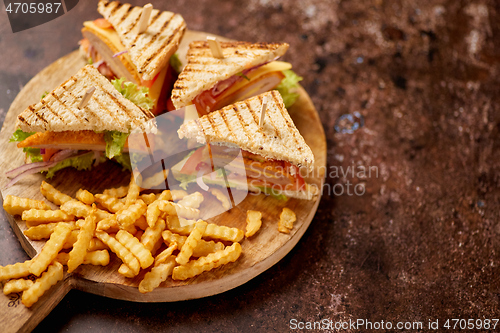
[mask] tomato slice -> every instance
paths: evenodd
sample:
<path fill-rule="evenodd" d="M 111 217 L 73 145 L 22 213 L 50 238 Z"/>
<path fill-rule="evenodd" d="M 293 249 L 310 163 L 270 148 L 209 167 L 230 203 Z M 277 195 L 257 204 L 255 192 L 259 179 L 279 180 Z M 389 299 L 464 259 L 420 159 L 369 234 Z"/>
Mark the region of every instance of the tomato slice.
<path fill-rule="evenodd" d="M 42 154 L 43 161 L 45 162 L 49 161 L 52 156 L 61 149 L 47 148 L 45 148 L 45 152 L 46 153 Z"/>
<path fill-rule="evenodd" d="M 203 146 L 203 147 L 198 148 L 188 159 L 180 171 L 181 173 L 185 174 L 192 175 L 197 173 L 199 169 L 198 166 L 203 163 L 209 165 L 211 165 L 211 163 L 208 152 L 207 146 Z"/>
<path fill-rule="evenodd" d="M 110 22 L 103 18 L 99 18 L 93 21 L 96 26 L 103 29 L 113 29 L 113 27 Z"/>

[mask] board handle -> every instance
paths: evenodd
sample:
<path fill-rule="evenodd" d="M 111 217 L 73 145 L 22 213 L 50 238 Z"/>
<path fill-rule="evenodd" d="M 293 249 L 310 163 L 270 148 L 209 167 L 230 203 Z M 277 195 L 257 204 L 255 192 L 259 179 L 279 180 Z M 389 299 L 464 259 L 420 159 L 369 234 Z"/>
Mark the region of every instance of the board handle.
<path fill-rule="evenodd" d="M 29 308 L 25 307 L 21 301 L 22 293 L 15 293 L 8 295 L 0 294 L 0 331 L 3 333 L 31 332 L 50 312 L 63 298 L 71 289 L 67 273 L 66 272 L 64 278 L 45 292 L 43 296 L 34 304 Z"/>

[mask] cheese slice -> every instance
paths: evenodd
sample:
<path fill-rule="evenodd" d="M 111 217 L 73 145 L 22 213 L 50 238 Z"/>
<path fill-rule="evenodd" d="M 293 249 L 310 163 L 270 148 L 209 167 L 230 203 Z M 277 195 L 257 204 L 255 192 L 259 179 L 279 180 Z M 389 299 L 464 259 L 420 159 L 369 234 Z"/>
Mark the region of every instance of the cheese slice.
<path fill-rule="evenodd" d="M 250 72 L 246 76 L 249 80 L 246 79 L 240 80 L 229 88 L 227 91 L 224 91 L 224 95 L 230 95 L 235 92 L 242 88 L 250 82 L 262 76 L 271 72 L 288 70 L 292 68 L 291 64 L 287 62 L 277 61 L 273 61 L 258 68 Z"/>
<path fill-rule="evenodd" d="M 92 21 L 84 21 L 83 26 L 90 30 L 96 35 L 100 37 L 106 44 L 112 48 L 115 53 L 121 52 L 126 50 L 121 41 L 117 33 L 113 28 L 105 29 L 99 27 Z M 154 108 L 159 100 L 165 78 L 168 71 L 168 66 L 166 66 L 158 75 L 156 79 L 152 85 L 149 89 L 149 93 L 148 95 L 155 103 Z M 133 63 L 128 52 L 120 55 L 120 59 L 128 63 L 126 67 L 134 70 L 131 74 L 135 77 L 139 78 L 140 76 L 135 65 Z"/>

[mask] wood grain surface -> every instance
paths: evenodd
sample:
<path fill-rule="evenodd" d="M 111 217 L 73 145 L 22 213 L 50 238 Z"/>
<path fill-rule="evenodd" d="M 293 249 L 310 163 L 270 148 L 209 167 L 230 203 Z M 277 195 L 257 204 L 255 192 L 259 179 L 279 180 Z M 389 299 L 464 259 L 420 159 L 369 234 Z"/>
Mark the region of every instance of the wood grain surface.
<path fill-rule="evenodd" d="M 285 256 L 299 241 L 314 217 L 321 195 L 314 201 L 291 199 L 285 201 L 261 194 L 250 195 L 241 203 L 229 211 L 208 220 L 212 223 L 245 229 L 246 221 L 246 211 L 250 209 L 263 212 L 262 228 L 254 237 L 242 240 L 243 255 L 235 262 L 185 281 L 174 281 L 170 278 L 151 293 L 140 294 L 137 287 L 144 275 L 144 271 L 134 279 L 125 278 L 116 272 L 122 262 L 112 254 L 110 264 L 106 267 L 83 265 L 71 274 L 65 273 L 64 279 L 51 289 L 30 309 L 25 308 L 19 301 L 17 294 L 9 296 L 0 295 L 0 321 L 7 332 L 31 331 L 56 305 L 70 289 L 76 289 L 108 297 L 139 302 L 167 302 L 199 298 L 220 293 L 243 284 L 272 266 Z M 2 197 L 8 194 L 48 201 L 41 195 L 39 188 L 44 176 L 40 174 L 29 176 L 10 188 L 4 188 L 8 181 L 4 172 L 24 164 L 24 153 L 13 143 L 7 143 L 13 131 L 16 116 L 29 105 L 37 102 L 45 91 L 50 91 L 79 70 L 86 63 L 76 51 L 53 63 L 38 74 L 23 88 L 10 107 L 0 134 L 0 140 L 3 144 L 3 148 L 0 152 L 0 185 Z M 93 193 L 99 193 L 105 188 L 128 184 L 130 177 L 130 173 L 122 171 L 121 167 L 111 162 L 106 162 L 89 171 L 77 171 L 73 169 L 65 169 L 60 171 L 51 179 L 47 181 L 61 191 L 73 197 L 79 188 L 86 189 Z M 326 142 L 324 132 L 316 110 L 306 92 L 300 87 L 300 99 L 288 110 L 297 127 L 313 151 L 316 159 L 316 172 L 308 181 L 321 188 L 323 183 L 326 164 Z M 32 257 L 38 253 L 45 242 L 28 240 L 23 234 L 26 226 L 19 216 L 11 216 L 7 214 L 10 224 L 26 252 Z M 297 220 L 290 234 L 279 233 L 276 227 L 282 207 L 288 207 L 296 213 Z M 201 32 L 187 31 L 179 49 L 179 57 L 183 60 L 190 40 L 205 39 L 207 34 Z"/>

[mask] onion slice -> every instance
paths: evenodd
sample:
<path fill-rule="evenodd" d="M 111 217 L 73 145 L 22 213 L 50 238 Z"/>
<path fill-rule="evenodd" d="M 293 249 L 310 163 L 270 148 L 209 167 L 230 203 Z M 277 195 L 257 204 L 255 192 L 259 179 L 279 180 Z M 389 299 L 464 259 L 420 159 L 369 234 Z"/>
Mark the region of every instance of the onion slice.
<path fill-rule="evenodd" d="M 49 160 L 51 162 L 58 162 L 63 160 L 71 156 L 76 154 L 78 152 L 77 150 L 65 149 L 66 150 L 61 150 L 54 154 Z"/>
<path fill-rule="evenodd" d="M 10 187 L 16 183 L 21 179 L 31 174 L 35 174 L 39 172 L 48 170 L 51 167 L 55 166 L 58 162 L 38 162 L 44 165 L 39 165 L 28 169 L 14 177 L 5 187 L 6 188 Z M 34 164 L 39 164 L 37 163 L 31 163 Z"/>
<path fill-rule="evenodd" d="M 96 69 L 100 67 L 104 62 L 104 60 L 100 60 L 98 61 L 93 64 L 94 68 L 96 68 Z"/>
<path fill-rule="evenodd" d="M 123 50 L 125 51 L 121 51 L 116 53 L 111 57 L 114 58 L 115 58 L 123 54 L 128 52 L 128 50 Z"/>

